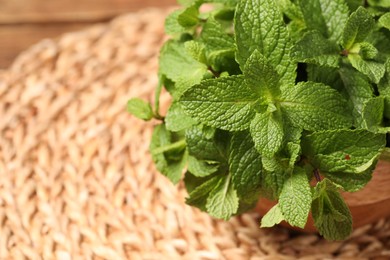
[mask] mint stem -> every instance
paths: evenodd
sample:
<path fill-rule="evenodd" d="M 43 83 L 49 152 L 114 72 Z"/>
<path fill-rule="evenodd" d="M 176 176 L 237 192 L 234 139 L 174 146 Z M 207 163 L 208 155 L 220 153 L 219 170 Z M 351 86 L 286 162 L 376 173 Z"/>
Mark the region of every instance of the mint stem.
<path fill-rule="evenodd" d="M 315 169 L 314 171 L 314 175 L 316 179 L 317 182 L 320 182 L 321 180 L 320 174 L 318 169 Z"/>

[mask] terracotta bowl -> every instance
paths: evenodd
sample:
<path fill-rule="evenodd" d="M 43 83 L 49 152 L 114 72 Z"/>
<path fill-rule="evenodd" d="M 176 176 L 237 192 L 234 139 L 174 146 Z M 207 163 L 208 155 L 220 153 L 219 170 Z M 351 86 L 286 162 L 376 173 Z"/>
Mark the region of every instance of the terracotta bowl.
<path fill-rule="evenodd" d="M 373 174 L 372 180 L 360 191 L 352 193 L 343 192 L 342 194 L 350 208 L 353 219 L 353 227 L 356 228 L 375 222 L 382 218 L 390 217 L 390 162 L 386 161 L 379 161 L 377 166 Z M 270 201 L 262 198 L 255 209 L 263 216 L 276 202 Z M 310 214 L 310 216 L 304 230 L 298 228 L 292 227 L 285 222 L 282 222 L 281 225 L 292 228 L 295 230 L 299 230 L 309 232 L 315 232 L 317 231 L 313 224 L 313 220 Z"/>

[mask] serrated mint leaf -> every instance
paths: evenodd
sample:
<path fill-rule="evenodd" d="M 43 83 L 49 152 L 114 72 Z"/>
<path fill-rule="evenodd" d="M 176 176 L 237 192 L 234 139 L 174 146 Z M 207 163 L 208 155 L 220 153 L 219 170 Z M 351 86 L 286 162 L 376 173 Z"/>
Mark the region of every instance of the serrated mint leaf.
<path fill-rule="evenodd" d="M 356 173 L 356 174 L 364 172 L 377 162 L 381 152 L 387 142 L 384 134 L 377 134 L 364 130 L 356 130 L 342 129 L 340 130 L 333 130 L 317 132 L 305 136 L 302 140 L 302 146 L 303 152 L 309 159 L 313 166 L 324 172 L 339 172 Z"/>
<path fill-rule="evenodd" d="M 303 228 L 306 224 L 309 212 L 311 207 L 312 197 L 311 191 L 308 179 L 305 170 L 296 166 L 293 173 L 289 176 L 284 185 L 280 194 L 279 201 L 279 206 L 283 215 L 285 220 L 290 224 L 298 227 Z"/>
<path fill-rule="evenodd" d="M 197 61 L 189 55 L 182 43 L 176 42 L 171 40 L 166 43 L 163 47 L 160 54 L 159 65 L 159 73 L 175 83 L 176 92 L 180 92 L 176 95 L 178 96 L 185 90 L 191 86 L 199 83 L 202 79 L 207 70 L 207 66 Z"/>
<path fill-rule="evenodd" d="M 184 112 L 182 108 L 179 103 L 175 102 L 173 102 L 169 109 L 165 118 L 165 121 L 167 130 L 171 131 L 176 132 L 183 130 L 195 124 L 196 122 L 195 120 L 190 117 L 186 114 Z"/>
<path fill-rule="evenodd" d="M 342 89 L 344 89 L 343 82 L 341 81 L 338 68 L 334 68 L 330 67 L 320 66 L 312 64 L 307 64 L 307 68 L 306 69 L 308 74 L 308 78 L 307 81 L 322 83 L 342 92 Z"/>
<path fill-rule="evenodd" d="M 261 222 L 261 228 L 272 227 L 278 224 L 285 219 L 284 218 L 284 217 L 279 206 L 279 204 L 277 204 L 274 206 L 262 217 Z"/>
<path fill-rule="evenodd" d="M 267 101 L 271 101 L 280 95 L 279 82 L 280 78 L 274 68 L 270 65 L 265 56 L 264 56 L 256 49 L 247 60 L 243 72 L 245 79 L 246 84 L 256 93 L 263 99 Z"/>
<path fill-rule="evenodd" d="M 372 177 L 372 173 L 375 167 L 376 166 L 372 166 L 371 168 L 362 173 L 356 174 L 352 173 L 338 172 L 332 173 L 322 172 L 322 176 L 323 175 L 334 183 L 340 186 L 344 191 L 351 192 L 355 192 L 360 190 L 370 181 Z"/>
<path fill-rule="evenodd" d="M 215 129 L 205 126 L 193 126 L 187 129 L 185 134 L 186 140 L 188 146 L 189 154 L 201 160 L 212 160 L 217 161 L 221 158 L 218 149 L 217 145 L 215 141 Z"/>
<path fill-rule="evenodd" d="M 314 191 L 314 198 L 312 205 L 312 213 L 315 224 L 320 234 L 324 236 L 328 240 L 342 240 L 347 238 L 352 233 L 352 218 L 349 210 L 343 199 L 335 186 L 327 179 L 325 179 L 318 183 Z"/>
<path fill-rule="evenodd" d="M 185 48 L 188 54 L 192 56 L 191 57 L 198 61 L 202 63 L 207 63 L 205 46 L 202 43 L 198 42 L 191 40 L 193 41 L 188 41 L 184 43 Z"/>
<path fill-rule="evenodd" d="M 200 1 L 196 1 L 196 2 L 182 11 L 178 16 L 178 23 L 185 28 L 190 28 L 194 26 L 199 22 L 199 17 L 198 19 L 199 13 L 199 8 L 200 4 L 197 3 Z"/>
<path fill-rule="evenodd" d="M 239 206 L 239 201 L 236 190 L 235 190 L 231 181 L 231 177 L 232 176 L 228 175 L 211 191 L 207 199 L 206 208 L 208 213 L 212 216 L 216 218 L 227 220 L 233 215 L 236 214 Z"/>
<path fill-rule="evenodd" d="M 350 61 L 352 66 L 365 75 L 369 77 L 371 81 L 377 84 L 379 83 L 385 72 L 385 68 L 384 64 L 381 63 L 373 60 L 365 60 L 358 54 L 349 54 L 348 57 L 349 61 Z"/>
<path fill-rule="evenodd" d="M 350 114 L 347 108 L 346 100 L 335 90 L 330 87 L 320 83 L 308 82 L 302 82 L 291 88 L 287 88 L 283 90 L 280 103 L 283 114 L 291 121 L 294 126 L 308 130 L 314 131 L 326 129 L 349 128 L 352 124 Z"/>
<path fill-rule="evenodd" d="M 255 112 L 253 106 L 257 99 L 256 94 L 244 84 L 244 76 L 229 76 L 231 77 L 226 77 L 208 80 L 204 80 L 201 84 L 192 87 L 181 96 L 180 102 L 186 112 L 199 121 L 207 125 L 230 131 L 236 131 L 243 130 L 249 127 L 250 122 L 255 115 Z"/>
<path fill-rule="evenodd" d="M 386 8 L 390 8 L 390 0 L 369 0 L 367 1 L 370 6 L 381 7 Z"/>
<path fill-rule="evenodd" d="M 338 42 L 341 38 L 343 33 L 343 26 L 346 22 L 348 18 L 349 10 L 344 0 L 312 0 L 310 1 L 300 0 L 299 4 L 302 11 L 306 26 L 309 30 L 317 30 L 326 38 L 334 42 Z"/>
<path fill-rule="evenodd" d="M 262 173 L 262 169 L 261 156 L 255 148 L 251 137 L 248 132 L 237 132 L 233 134 L 230 146 L 229 163 L 230 171 L 232 178 L 233 185 L 240 199 L 246 201 L 254 199 L 253 200 L 257 201 L 259 189 L 261 185 Z"/>
<path fill-rule="evenodd" d="M 242 0 L 237 6 L 234 25 L 235 35 L 235 39 L 237 47 L 237 59 L 242 68 L 247 60 L 256 49 L 269 60 L 270 64 L 274 66 L 281 78 L 281 82 L 285 84 L 294 84 L 296 76 L 296 63 L 291 60 L 289 51 L 291 47 L 291 43 L 286 26 L 283 21 L 283 16 L 274 0 Z"/>
<path fill-rule="evenodd" d="M 167 17 L 165 21 L 165 30 L 166 34 L 171 35 L 179 34 L 184 32 L 187 30 L 179 24 L 178 20 L 178 16 L 181 14 L 182 10 L 176 10 L 167 16 Z"/>
<path fill-rule="evenodd" d="M 381 25 L 386 28 L 390 30 L 390 12 L 388 12 L 386 13 L 379 18 L 379 21 L 380 25 Z"/>
<path fill-rule="evenodd" d="M 261 195 L 268 198 L 272 200 L 276 200 L 279 196 L 284 184 L 286 177 L 286 173 L 289 172 L 289 158 L 282 158 L 275 156 L 271 157 L 262 157 L 263 171 L 262 187 L 262 191 Z"/>
<path fill-rule="evenodd" d="M 212 174 L 218 171 L 220 164 L 219 162 L 215 161 L 199 160 L 193 156 L 189 156 L 188 159 L 188 171 L 192 173 L 194 176 L 199 177 L 204 177 Z"/>
<path fill-rule="evenodd" d="M 362 114 L 364 122 L 364 128 L 375 132 L 376 129 L 381 126 L 383 120 L 384 108 L 384 97 L 378 96 L 380 97 L 375 97 L 370 99 L 366 101 L 363 108 L 363 112 Z"/>
<path fill-rule="evenodd" d="M 169 178 L 174 184 L 178 183 L 182 175 L 183 170 L 187 162 L 188 154 L 186 150 L 186 144 L 184 140 L 174 141 L 173 140 L 177 139 L 166 129 L 165 125 L 159 125 L 154 128 L 151 141 L 150 148 L 152 158 L 155 164 L 157 169 L 163 174 Z"/>
<path fill-rule="evenodd" d="M 379 94 L 385 98 L 384 102 L 385 104 L 384 113 L 387 118 L 390 118 L 390 60 L 389 58 L 385 64 L 386 70 L 384 77 L 383 77 L 378 85 Z"/>
<path fill-rule="evenodd" d="M 216 21 L 213 17 L 209 17 L 204 25 L 200 35 L 200 40 L 205 43 L 206 46 L 209 51 L 225 50 L 229 49 L 230 50 L 235 50 L 234 40 L 233 36 L 229 35 L 225 33 L 220 23 Z"/>
<path fill-rule="evenodd" d="M 261 114 L 259 112 L 252 121 L 250 127 L 250 132 L 254 142 L 255 146 L 259 153 L 265 156 L 272 156 L 280 150 L 283 142 L 284 134 L 283 123 L 280 115 L 278 115 L 276 111 L 275 113 L 266 112 Z"/>
<path fill-rule="evenodd" d="M 339 67 L 340 56 L 339 54 L 340 50 L 336 43 L 332 42 L 328 40 L 322 35 L 317 31 L 310 31 L 304 35 L 302 39 L 296 43 L 292 50 L 292 58 L 300 62 L 304 62 L 311 63 L 324 66 L 335 67 Z M 315 46 L 315 48 L 312 47 Z"/>
<path fill-rule="evenodd" d="M 133 98 L 129 100 L 127 104 L 127 111 L 135 116 L 140 119 L 147 120 L 149 120 L 153 118 L 153 111 L 151 105 L 143 100 L 138 98 Z"/>
<path fill-rule="evenodd" d="M 195 188 L 190 191 L 189 192 L 189 196 L 190 197 L 186 198 L 186 203 L 189 205 L 197 207 L 203 211 L 206 211 L 206 208 L 207 200 L 209 196 L 211 191 L 215 189 L 216 185 L 217 187 L 221 181 L 221 177 L 219 176 L 215 176 L 209 179 L 205 179 L 203 183 L 199 185 Z M 199 180 L 203 180 L 205 178 L 199 178 Z"/>
<path fill-rule="evenodd" d="M 372 59 L 376 58 L 378 54 L 378 50 L 371 44 L 367 42 L 360 42 L 362 43 L 355 44 L 353 48 L 355 48 L 355 45 L 358 45 L 359 49 L 359 56 L 360 54 L 362 58 L 366 60 L 371 59 Z"/>
<path fill-rule="evenodd" d="M 364 41 L 365 39 L 374 28 L 375 22 L 373 18 L 369 12 L 364 7 L 360 7 L 350 15 L 344 29 L 342 42 L 342 46 L 347 50 L 351 49 L 355 43 L 359 43 Z"/>

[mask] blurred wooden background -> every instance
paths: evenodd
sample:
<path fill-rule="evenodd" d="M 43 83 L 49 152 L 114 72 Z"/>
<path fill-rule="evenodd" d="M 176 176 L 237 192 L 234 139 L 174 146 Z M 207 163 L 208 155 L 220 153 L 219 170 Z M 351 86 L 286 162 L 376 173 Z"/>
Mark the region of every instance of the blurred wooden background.
<path fill-rule="evenodd" d="M 6 69 L 18 54 L 29 46 L 45 38 L 51 38 L 56 37 L 63 33 L 81 29 L 99 22 L 105 22 L 120 14 L 128 12 L 136 11 L 142 8 L 151 7 L 163 7 L 176 4 L 176 0 L 0 0 L 0 69 Z"/>

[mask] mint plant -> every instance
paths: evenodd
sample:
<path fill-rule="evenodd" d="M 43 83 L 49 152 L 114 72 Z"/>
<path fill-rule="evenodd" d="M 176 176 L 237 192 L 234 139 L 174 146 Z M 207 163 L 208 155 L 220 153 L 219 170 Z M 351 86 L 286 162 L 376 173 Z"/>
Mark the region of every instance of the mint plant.
<path fill-rule="evenodd" d="M 209 213 L 213 217 L 225 219 L 253 208 L 260 196 L 279 201 L 262 219 L 261 227 L 270 227 L 283 221 L 303 229 L 311 210 L 317 229 L 327 240 L 344 240 L 352 231 L 351 214 L 341 195 L 340 190 L 353 192 L 363 188 L 370 179 L 377 162 L 387 148 L 386 135 L 390 130 L 390 2 L 386 0 L 310 0 L 180 0 L 183 8 L 172 13 L 166 18 L 166 31 L 171 37 L 160 50 L 159 85 L 156 90 L 156 98 L 153 105 L 138 99 L 128 101 L 128 111 L 144 120 L 158 119 L 159 123 L 155 126 L 150 147 L 152 157 L 158 170 L 176 184 L 183 178 L 188 194 L 187 203 Z M 159 111 L 159 97 L 163 87 L 172 95 L 172 102 L 166 115 L 162 116 Z"/>

